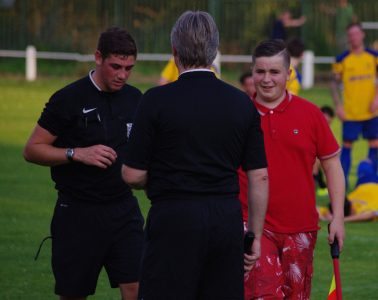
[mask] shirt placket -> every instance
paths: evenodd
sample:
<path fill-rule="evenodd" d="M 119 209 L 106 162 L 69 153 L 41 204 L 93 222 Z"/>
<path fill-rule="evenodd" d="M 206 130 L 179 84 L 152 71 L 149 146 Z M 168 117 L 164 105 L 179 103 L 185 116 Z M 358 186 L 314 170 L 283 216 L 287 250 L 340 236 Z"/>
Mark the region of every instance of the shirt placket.
<path fill-rule="evenodd" d="M 278 138 L 277 135 L 276 114 L 278 113 L 273 110 L 269 110 L 267 113 L 268 116 L 269 128 L 270 135 L 273 140 L 275 140 Z"/>

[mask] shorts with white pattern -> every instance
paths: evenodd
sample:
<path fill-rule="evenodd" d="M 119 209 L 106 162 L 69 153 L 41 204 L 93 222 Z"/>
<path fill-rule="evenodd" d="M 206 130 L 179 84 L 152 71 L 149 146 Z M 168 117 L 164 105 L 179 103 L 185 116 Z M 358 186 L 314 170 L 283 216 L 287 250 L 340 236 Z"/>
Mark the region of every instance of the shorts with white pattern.
<path fill-rule="evenodd" d="M 245 291 L 245 299 L 265 300 L 266 299 L 299 299 L 303 300 L 310 299 L 311 287 L 311 281 L 313 273 L 313 257 L 317 236 L 317 231 L 291 234 L 275 233 L 265 229 L 261 241 L 261 256 L 247 277 L 245 277 L 244 287 Z"/>

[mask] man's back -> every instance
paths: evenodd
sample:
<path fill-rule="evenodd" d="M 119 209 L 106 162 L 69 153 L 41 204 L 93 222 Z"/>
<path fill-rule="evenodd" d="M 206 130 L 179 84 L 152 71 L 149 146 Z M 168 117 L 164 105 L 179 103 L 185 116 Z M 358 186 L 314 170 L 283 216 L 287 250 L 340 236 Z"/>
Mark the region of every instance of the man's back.
<path fill-rule="evenodd" d="M 217 79 L 212 72 L 204 71 L 197 71 L 183 73 L 177 82 L 148 91 L 143 98 L 141 111 L 149 115 L 158 126 L 151 124 L 143 124 L 138 127 L 139 123 L 143 123 L 144 116 L 139 116 L 133 129 L 137 136 L 140 129 L 152 131 L 159 143 L 152 143 L 151 158 L 151 163 L 149 167 L 148 194 L 151 199 L 163 197 L 191 197 L 195 195 L 211 195 L 236 196 L 239 190 L 236 170 L 241 163 L 245 161 L 243 157 L 246 141 L 251 127 L 259 127 L 259 117 L 253 105 L 248 97 L 237 89 Z"/>

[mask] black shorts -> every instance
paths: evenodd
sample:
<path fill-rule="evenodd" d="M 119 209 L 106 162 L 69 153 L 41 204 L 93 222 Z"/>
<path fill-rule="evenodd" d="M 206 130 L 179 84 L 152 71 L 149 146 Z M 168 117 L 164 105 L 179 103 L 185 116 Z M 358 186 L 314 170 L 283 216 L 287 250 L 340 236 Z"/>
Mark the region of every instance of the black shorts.
<path fill-rule="evenodd" d="M 232 199 L 208 199 L 160 201 L 153 204 L 149 212 L 145 230 L 145 250 L 142 261 L 141 277 L 139 295 L 139 299 L 150 300 L 160 300 L 228 299 L 243 300 L 243 228 L 240 201 L 236 198 Z"/>
<path fill-rule="evenodd" d="M 55 293 L 62 296 L 73 297 L 82 297 L 94 294 L 99 274 L 104 266 L 108 275 L 111 287 L 118 287 L 120 283 L 138 282 L 143 239 L 143 226 L 144 222 L 136 198 L 132 197 L 124 201 L 107 204 L 96 204 L 70 201 L 64 197 L 60 196 L 57 202 L 51 224 L 52 246 L 52 267 L 56 282 Z"/>

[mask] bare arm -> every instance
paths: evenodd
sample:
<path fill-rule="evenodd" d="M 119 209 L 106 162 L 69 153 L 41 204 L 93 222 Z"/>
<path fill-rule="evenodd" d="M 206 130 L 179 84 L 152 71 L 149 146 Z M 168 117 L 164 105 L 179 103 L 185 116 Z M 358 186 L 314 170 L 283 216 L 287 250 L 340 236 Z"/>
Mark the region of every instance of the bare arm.
<path fill-rule="evenodd" d="M 67 163 L 69 162 L 66 156 L 66 148 L 60 148 L 53 146 L 53 144 L 57 137 L 53 135 L 48 131 L 40 126 L 36 125 L 24 149 L 23 155 L 26 160 L 33 163 L 46 166 L 55 166 Z M 115 151 L 109 147 L 102 145 L 94 145 L 94 146 L 83 148 L 75 148 L 74 161 L 83 163 L 89 165 L 93 165 L 102 168 L 106 168 L 112 164 L 116 159 L 117 155 Z"/>
<path fill-rule="evenodd" d="M 261 169 L 251 170 L 247 172 L 248 182 L 248 230 L 254 232 L 255 236 L 255 239 L 252 246 L 252 253 L 250 257 L 250 265 L 247 263 L 248 266 L 252 267 L 252 265 L 260 256 L 260 242 L 263 230 L 265 218 L 268 202 L 268 187 L 269 189 L 268 173 L 266 167 Z"/>
<path fill-rule="evenodd" d="M 306 21 L 306 17 L 304 16 L 302 16 L 296 19 L 291 18 L 284 18 L 283 21 L 285 27 L 297 27 L 302 26 Z"/>
<path fill-rule="evenodd" d="M 127 165 L 123 165 L 122 168 L 122 177 L 125 182 L 132 188 L 137 189 L 142 189 L 146 186 L 147 180 L 147 171 L 145 170 L 141 170 L 129 167 Z"/>
<path fill-rule="evenodd" d="M 376 80 L 375 92 L 375 96 L 370 108 L 371 112 L 374 113 L 377 111 L 378 111 L 378 77 Z"/>
<path fill-rule="evenodd" d="M 348 216 L 344 218 L 344 221 L 347 222 L 360 222 L 373 220 L 377 215 L 377 213 L 373 211 L 368 211 L 362 213 Z"/>
<path fill-rule="evenodd" d="M 329 233 L 328 240 L 331 245 L 336 237 L 337 240 L 341 251 L 343 247 L 343 242 L 345 237 L 344 220 L 344 211 L 345 189 L 345 181 L 343 172 L 340 161 L 339 155 L 336 155 L 327 159 L 321 160 L 321 164 L 325 174 L 327 180 L 329 193 L 333 212 L 332 219 L 330 223 Z"/>
<path fill-rule="evenodd" d="M 339 74 L 333 74 L 332 80 L 331 83 L 331 94 L 333 102 L 335 107 L 336 113 L 340 120 L 345 120 L 345 112 L 344 112 L 342 100 L 341 101 L 340 89 L 339 87 L 341 83 L 341 75 Z"/>

